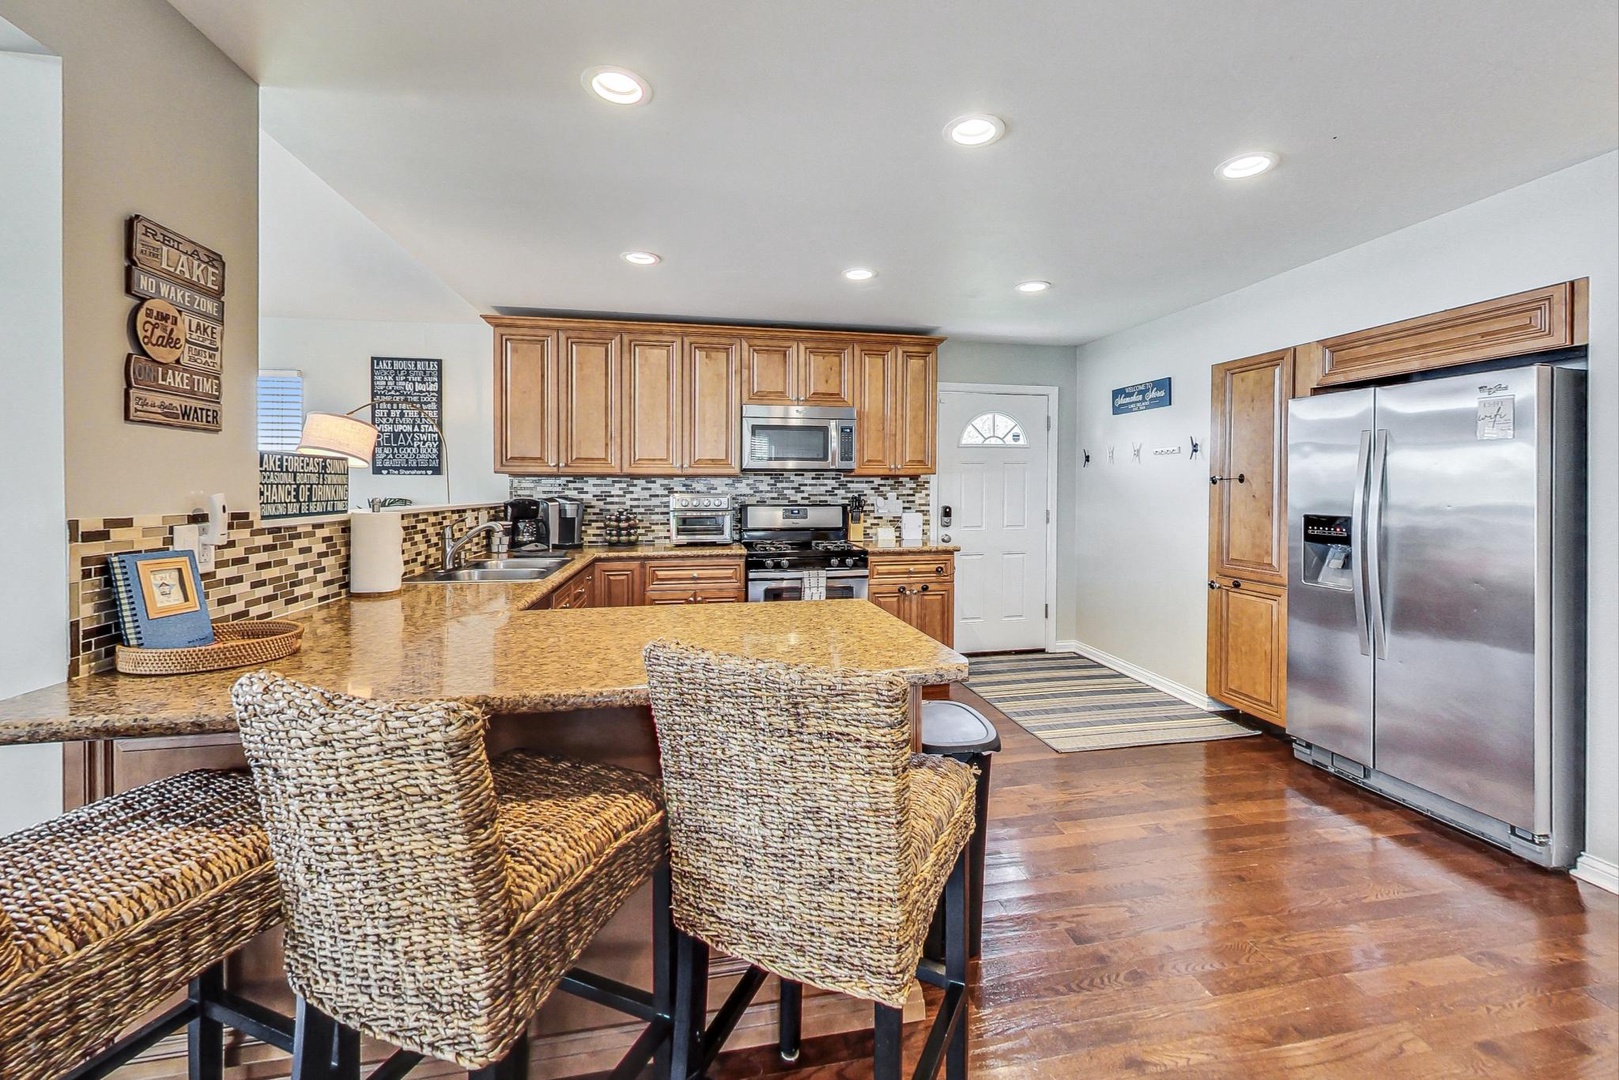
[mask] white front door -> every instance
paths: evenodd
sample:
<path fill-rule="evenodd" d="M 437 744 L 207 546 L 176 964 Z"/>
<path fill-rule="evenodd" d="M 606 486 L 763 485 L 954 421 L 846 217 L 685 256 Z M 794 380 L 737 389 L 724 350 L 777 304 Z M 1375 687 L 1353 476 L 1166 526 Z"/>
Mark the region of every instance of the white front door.
<path fill-rule="evenodd" d="M 956 543 L 955 648 L 965 653 L 1046 648 L 1048 529 L 1048 399 L 1044 394 L 945 390 L 939 395 L 936 535 L 941 543 Z"/>

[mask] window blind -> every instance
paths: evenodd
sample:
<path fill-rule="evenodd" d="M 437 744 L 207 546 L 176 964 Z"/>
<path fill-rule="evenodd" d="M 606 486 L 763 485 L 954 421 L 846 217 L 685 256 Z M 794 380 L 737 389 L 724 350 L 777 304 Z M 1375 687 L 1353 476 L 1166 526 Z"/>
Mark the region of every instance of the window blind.
<path fill-rule="evenodd" d="M 262 370 L 257 377 L 257 444 L 260 451 L 294 452 L 300 441 L 303 417 L 303 381 L 300 371 L 278 371 Z"/>

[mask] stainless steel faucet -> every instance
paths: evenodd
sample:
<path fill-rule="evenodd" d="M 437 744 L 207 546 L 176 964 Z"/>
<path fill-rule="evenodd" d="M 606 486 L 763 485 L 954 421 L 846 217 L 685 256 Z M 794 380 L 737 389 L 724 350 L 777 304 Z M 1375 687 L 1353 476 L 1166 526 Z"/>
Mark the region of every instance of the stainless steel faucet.
<path fill-rule="evenodd" d="M 485 532 L 501 532 L 506 528 L 506 522 L 491 520 L 471 528 L 458 539 L 454 537 L 455 522 L 452 522 L 442 530 L 442 542 L 443 546 L 442 569 L 446 571 L 455 570 L 458 554 L 475 537 Z"/>

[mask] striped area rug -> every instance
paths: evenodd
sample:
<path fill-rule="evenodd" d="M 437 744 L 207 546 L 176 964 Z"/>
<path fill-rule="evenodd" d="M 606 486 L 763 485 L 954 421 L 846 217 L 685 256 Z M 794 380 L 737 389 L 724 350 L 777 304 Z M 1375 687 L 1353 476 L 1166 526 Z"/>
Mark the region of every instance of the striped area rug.
<path fill-rule="evenodd" d="M 972 656 L 968 685 L 1052 749 L 1065 753 L 1109 748 L 1208 741 L 1255 735 L 1256 731 L 1204 711 L 1082 656 L 1067 653 Z"/>

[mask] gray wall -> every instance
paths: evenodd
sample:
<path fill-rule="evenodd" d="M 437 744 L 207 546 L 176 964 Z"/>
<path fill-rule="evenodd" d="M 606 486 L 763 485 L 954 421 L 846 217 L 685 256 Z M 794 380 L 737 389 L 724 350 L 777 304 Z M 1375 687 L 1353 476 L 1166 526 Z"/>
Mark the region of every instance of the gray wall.
<path fill-rule="evenodd" d="M 1057 638 L 1061 640 L 1075 637 L 1078 593 L 1072 556 L 1076 543 L 1076 460 L 1075 449 L 1077 376 L 1072 347 L 970 342 L 947 340 L 939 349 L 938 382 L 983 383 L 1010 385 L 1049 385 L 1058 387 L 1057 494 Z"/>
<path fill-rule="evenodd" d="M 1590 277 L 1590 470 L 1587 852 L 1610 864 L 1619 862 L 1619 560 L 1619 154 L 1608 154 L 1186 310 L 1079 347 L 1080 445 L 1090 445 L 1094 463 L 1081 473 L 1077 578 L 1080 639 L 1150 671 L 1202 689 L 1206 632 L 1207 472 L 1149 460 L 1139 467 L 1128 463 L 1130 440 L 1162 445 L 1208 427 L 1209 368 L 1212 364 L 1571 279 Z M 1176 406 L 1128 418 L 1107 415 L 1110 388 L 1165 375 L 1173 376 Z M 1120 464 L 1108 468 L 1096 450 L 1111 443 L 1119 447 Z"/>

